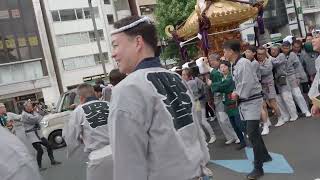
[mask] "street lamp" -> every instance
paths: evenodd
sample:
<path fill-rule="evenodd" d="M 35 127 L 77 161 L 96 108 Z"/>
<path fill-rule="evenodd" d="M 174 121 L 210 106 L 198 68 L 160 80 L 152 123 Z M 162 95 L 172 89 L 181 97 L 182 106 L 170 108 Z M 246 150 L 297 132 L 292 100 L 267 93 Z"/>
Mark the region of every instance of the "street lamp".
<path fill-rule="evenodd" d="M 102 51 L 100 39 L 100 36 L 98 32 L 96 23 L 95 18 L 94 11 L 92 5 L 92 0 L 88 0 L 89 7 L 92 21 L 93 24 L 94 32 L 96 39 L 99 52 L 99 59 L 101 60 L 104 76 L 105 74 L 105 78 L 107 78 L 107 74 L 105 64 L 104 57 Z"/>

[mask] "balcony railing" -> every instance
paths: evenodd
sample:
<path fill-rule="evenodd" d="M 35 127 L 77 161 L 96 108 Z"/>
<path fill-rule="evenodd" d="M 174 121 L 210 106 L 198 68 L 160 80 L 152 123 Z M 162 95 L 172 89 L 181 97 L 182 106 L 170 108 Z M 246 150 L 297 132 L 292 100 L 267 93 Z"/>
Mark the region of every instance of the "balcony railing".
<path fill-rule="evenodd" d="M 310 9 L 315 8 L 320 8 L 320 1 L 318 0 L 301 0 L 301 4 L 302 8 Z"/>

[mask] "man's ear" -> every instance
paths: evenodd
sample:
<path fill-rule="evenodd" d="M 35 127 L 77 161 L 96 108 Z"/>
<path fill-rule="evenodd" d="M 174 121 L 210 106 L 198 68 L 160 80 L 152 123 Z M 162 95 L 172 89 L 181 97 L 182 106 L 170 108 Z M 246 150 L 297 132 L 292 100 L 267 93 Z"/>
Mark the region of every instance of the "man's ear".
<path fill-rule="evenodd" d="M 137 51 L 139 51 L 143 48 L 144 44 L 144 41 L 142 36 L 140 35 L 139 35 L 135 37 L 135 39 Z"/>

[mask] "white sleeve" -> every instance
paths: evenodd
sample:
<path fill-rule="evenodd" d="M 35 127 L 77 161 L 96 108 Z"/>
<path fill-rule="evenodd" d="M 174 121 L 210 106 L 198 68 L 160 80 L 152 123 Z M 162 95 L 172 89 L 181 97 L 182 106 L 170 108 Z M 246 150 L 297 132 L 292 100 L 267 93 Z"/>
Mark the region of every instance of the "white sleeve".
<path fill-rule="evenodd" d="M 148 180 L 148 170 L 146 156 L 147 158 L 148 139 L 146 130 L 140 120 L 134 119 L 132 115 L 128 112 L 116 109 L 110 112 L 109 116 L 111 139 L 111 143 L 113 155 L 114 167 L 114 180 Z M 141 111 L 136 113 L 142 113 Z"/>
<path fill-rule="evenodd" d="M 83 110 L 78 108 L 72 112 L 71 117 L 66 123 L 65 121 L 65 125 L 63 129 L 63 133 L 62 135 L 67 145 L 67 157 L 70 158 L 74 152 L 81 144 L 81 135 L 82 131 L 81 122 L 82 117 L 80 116 L 82 115 L 81 110 Z"/>
<path fill-rule="evenodd" d="M 11 112 L 8 112 L 7 114 L 9 118 L 9 120 L 13 120 L 20 121 L 21 119 L 21 115 L 16 114 Z"/>

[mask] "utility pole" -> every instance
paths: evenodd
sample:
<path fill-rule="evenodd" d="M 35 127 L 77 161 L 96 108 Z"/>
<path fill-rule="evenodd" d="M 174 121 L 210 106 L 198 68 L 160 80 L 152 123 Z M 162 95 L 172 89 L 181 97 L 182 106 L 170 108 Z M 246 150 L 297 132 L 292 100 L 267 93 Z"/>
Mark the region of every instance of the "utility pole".
<path fill-rule="evenodd" d="M 302 30 L 300 22 L 299 13 L 301 12 L 299 12 L 297 7 L 296 0 L 293 0 L 295 12 L 297 19 L 298 26 L 300 34 L 300 37 L 303 37 Z M 300 7 L 299 7 L 300 9 L 302 8 Z"/>
<path fill-rule="evenodd" d="M 98 32 L 96 23 L 95 18 L 94 11 L 92 5 L 92 0 L 88 0 L 89 7 L 90 9 L 90 13 L 93 25 L 94 30 L 94 34 L 96 39 L 99 52 L 99 58 L 101 61 L 103 70 L 105 77 L 106 78 L 107 78 L 107 74 L 105 65 L 105 61 L 104 61 L 105 59 L 102 52 L 101 44 L 100 40 L 100 36 Z"/>
<path fill-rule="evenodd" d="M 48 18 L 46 12 L 45 4 L 44 4 L 43 0 L 40 0 L 40 5 L 44 22 L 46 32 L 48 40 L 50 51 L 53 63 L 54 69 L 56 75 L 58 88 L 60 95 L 64 93 L 63 87 L 61 74 L 59 69 L 58 60 L 54 46 L 54 44 L 50 28 Z"/>

